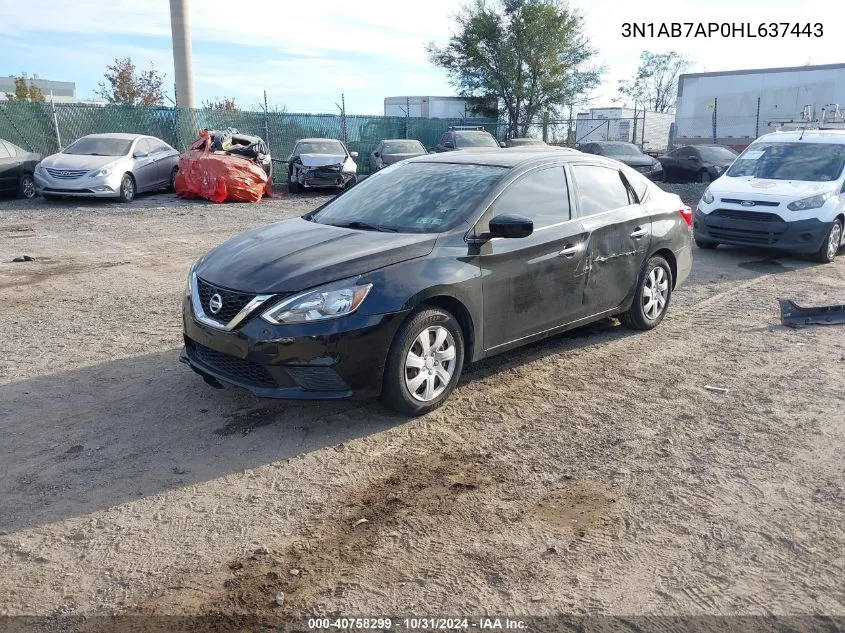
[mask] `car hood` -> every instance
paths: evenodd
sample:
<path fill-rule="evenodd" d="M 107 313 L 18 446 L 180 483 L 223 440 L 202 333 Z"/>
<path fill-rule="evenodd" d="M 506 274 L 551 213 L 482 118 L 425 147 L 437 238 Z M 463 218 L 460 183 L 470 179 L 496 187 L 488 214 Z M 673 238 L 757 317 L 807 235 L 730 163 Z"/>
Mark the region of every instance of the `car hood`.
<path fill-rule="evenodd" d="M 300 154 L 298 157 L 301 162 L 304 166 L 313 167 L 342 164 L 348 158 L 344 155 L 324 154 Z"/>
<path fill-rule="evenodd" d="M 118 156 L 99 156 L 57 153 L 47 157 L 41 161 L 41 166 L 58 169 L 73 169 L 77 170 L 82 169 L 91 170 L 98 169 L 125 158 Z"/>
<path fill-rule="evenodd" d="M 202 258 L 195 271 L 198 276 L 210 283 L 234 290 L 259 294 L 270 294 L 296 292 L 429 254 L 433 249 L 437 236 L 433 234 L 405 234 L 346 229 L 295 218 L 250 230 L 223 243 Z"/>
<path fill-rule="evenodd" d="M 710 190 L 712 194 L 721 198 L 756 196 L 764 199 L 771 198 L 803 198 L 836 189 L 836 182 L 820 182 L 789 180 L 778 180 L 723 176 L 710 185 Z"/>
<path fill-rule="evenodd" d="M 413 152 L 411 153 L 404 153 L 386 154 L 382 155 L 382 160 L 384 164 L 393 164 L 407 159 L 425 155 L 428 153 L 426 152 Z"/>
<path fill-rule="evenodd" d="M 657 160 L 647 155 L 643 155 L 641 156 L 607 156 L 611 158 L 623 163 L 631 167 L 641 167 L 661 164 Z"/>

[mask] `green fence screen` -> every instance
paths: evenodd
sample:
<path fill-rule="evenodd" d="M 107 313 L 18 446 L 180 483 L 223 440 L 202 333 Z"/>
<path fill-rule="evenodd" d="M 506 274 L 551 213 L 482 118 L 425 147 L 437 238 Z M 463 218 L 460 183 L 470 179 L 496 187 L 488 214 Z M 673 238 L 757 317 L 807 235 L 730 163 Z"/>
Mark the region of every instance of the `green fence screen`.
<path fill-rule="evenodd" d="M 444 130 L 450 126 L 481 125 L 499 139 L 503 139 L 506 126 L 492 119 L 434 119 L 354 115 L 298 114 L 282 112 L 202 110 L 109 105 L 25 103 L 0 101 L 0 137 L 45 157 L 86 134 L 116 132 L 145 134 L 160 138 L 183 152 L 202 129 L 222 129 L 233 127 L 242 133 L 257 135 L 268 141 L 274 159 L 287 159 L 297 139 L 309 137 L 335 138 L 345 140 L 349 150 L 358 152 L 359 174 L 370 173 L 369 156 L 380 140 L 401 138 L 418 139 L 427 148 L 433 147 Z M 287 171 L 276 167 L 277 181 L 286 181 Z"/>

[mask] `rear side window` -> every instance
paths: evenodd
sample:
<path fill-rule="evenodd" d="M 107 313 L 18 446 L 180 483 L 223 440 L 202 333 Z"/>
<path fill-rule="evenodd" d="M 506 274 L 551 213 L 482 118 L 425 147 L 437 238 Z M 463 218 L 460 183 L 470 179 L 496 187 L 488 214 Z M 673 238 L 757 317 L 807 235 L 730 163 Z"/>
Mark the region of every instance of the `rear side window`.
<path fill-rule="evenodd" d="M 579 211 L 582 216 L 591 215 L 627 206 L 631 203 L 628 190 L 619 171 L 608 167 L 589 165 L 574 165 L 572 169 L 573 175 L 578 191 Z"/>
<path fill-rule="evenodd" d="M 648 194 L 651 185 L 650 181 L 639 173 L 632 169 L 623 170 L 624 175 L 628 182 L 634 190 L 638 201 L 641 202 L 645 200 Z"/>
<path fill-rule="evenodd" d="M 535 230 L 571 219 L 566 176 L 562 165 L 534 170 L 524 175 L 509 186 L 496 200 L 482 222 L 477 227 L 477 234 L 489 232 L 489 219 L 501 214 L 520 215 L 533 220 Z"/>

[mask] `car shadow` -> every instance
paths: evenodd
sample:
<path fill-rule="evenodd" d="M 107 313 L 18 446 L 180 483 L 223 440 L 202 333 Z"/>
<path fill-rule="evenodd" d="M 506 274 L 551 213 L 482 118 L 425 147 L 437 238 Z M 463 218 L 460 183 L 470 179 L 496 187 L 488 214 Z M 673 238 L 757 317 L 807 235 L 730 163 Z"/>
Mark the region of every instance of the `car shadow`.
<path fill-rule="evenodd" d="M 259 399 L 238 388 L 212 389 L 178 360 L 178 349 L 33 378 L 0 386 L 0 433 L 5 438 L 0 451 L 0 534 L 86 514 L 173 489 L 182 488 L 371 435 L 413 421 L 386 409 L 377 401 L 284 401 Z M 608 319 L 481 362 L 467 369 L 457 389 L 500 371 L 574 349 L 599 344 L 631 334 Z"/>

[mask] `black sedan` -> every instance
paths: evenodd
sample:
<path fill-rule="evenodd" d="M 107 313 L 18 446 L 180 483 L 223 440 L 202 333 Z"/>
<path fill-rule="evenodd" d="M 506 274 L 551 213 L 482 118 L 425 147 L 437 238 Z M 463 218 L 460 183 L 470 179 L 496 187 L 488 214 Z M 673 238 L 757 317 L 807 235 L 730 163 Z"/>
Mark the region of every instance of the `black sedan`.
<path fill-rule="evenodd" d="M 654 181 L 662 180 L 664 176 L 663 168 L 658 160 L 642 152 L 640 148 L 632 143 L 615 141 L 588 142 L 578 148 L 583 152 L 603 156 L 620 161 Z"/>
<path fill-rule="evenodd" d="M 394 139 L 380 141 L 371 154 L 370 159 L 370 170 L 374 172 L 395 163 L 411 158 L 424 155 L 428 153 L 426 149 L 420 141 L 411 139 Z"/>
<path fill-rule="evenodd" d="M 29 152 L 10 142 L 0 139 L 0 194 L 15 194 L 25 198 L 33 198 L 36 194 L 36 189 L 33 174 L 36 166 L 41 159 L 40 154 Z"/>
<path fill-rule="evenodd" d="M 686 145 L 673 150 L 665 155 L 658 158 L 663 167 L 666 180 L 674 182 L 696 182 L 707 183 L 718 178 L 727 170 L 739 154 L 729 147 L 718 145 Z"/>
<path fill-rule="evenodd" d="M 688 277 L 691 266 L 691 211 L 676 195 L 664 192 L 636 172 L 617 162 L 573 152 L 516 148 L 486 152 L 458 152 L 412 158 L 375 174 L 302 217 L 280 221 L 236 236 L 198 259 L 189 271 L 183 306 L 184 348 L 180 357 L 212 386 L 237 385 L 260 397 L 291 399 L 338 398 L 381 395 L 387 405 L 403 414 L 421 415 L 441 405 L 457 384 L 464 365 L 599 319 L 615 315 L 632 328 L 647 330 L 659 324 L 667 312 L 673 290 Z"/>

